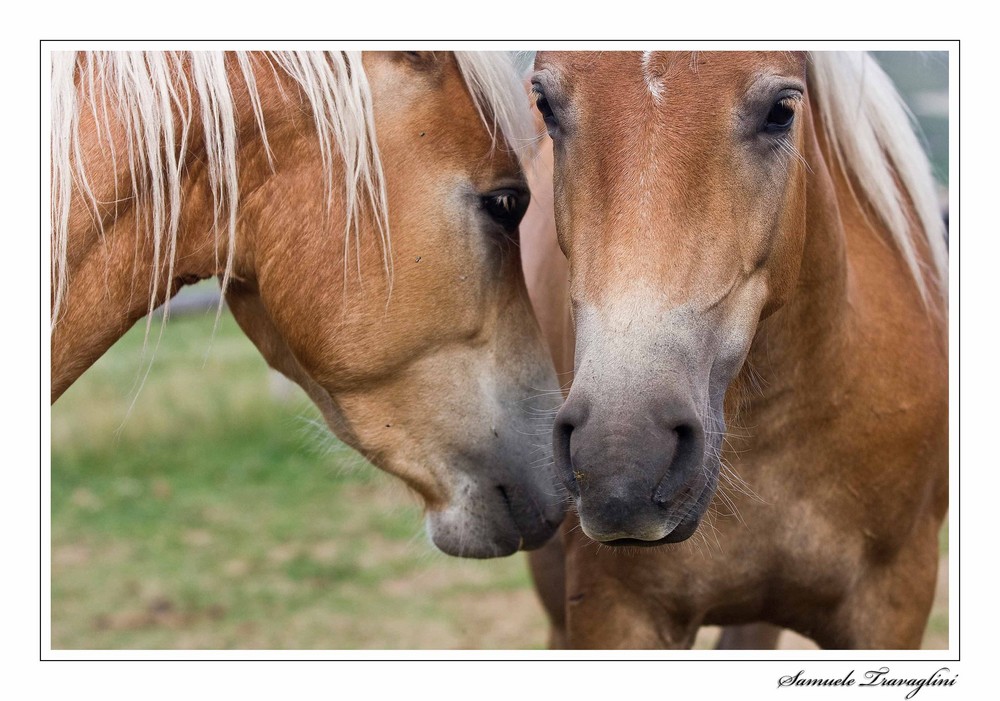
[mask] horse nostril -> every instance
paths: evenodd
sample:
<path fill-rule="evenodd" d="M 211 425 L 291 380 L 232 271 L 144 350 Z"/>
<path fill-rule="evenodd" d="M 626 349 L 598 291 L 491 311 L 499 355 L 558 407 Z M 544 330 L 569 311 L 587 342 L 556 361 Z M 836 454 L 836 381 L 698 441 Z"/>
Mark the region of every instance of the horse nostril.
<path fill-rule="evenodd" d="M 676 436 L 675 461 L 686 461 L 691 457 L 690 453 L 696 449 L 696 433 L 698 430 L 694 425 L 686 423 L 682 423 L 674 428 Z"/>
<path fill-rule="evenodd" d="M 571 438 L 575 425 L 571 418 L 562 412 L 557 416 L 553 431 L 553 456 L 556 469 L 562 481 L 571 494 L 576 497 L 580 496 L 576 475 L 572 465 L 571 448 Z"/>
<path fill-rule="evenodd" d="M 503 485 L 497 485 L 497 489 L 506 508 L 509 512 L 513 513 L 513 508 L 510 497 L 506 489 Z"/>
<path fill-rule="evenodd" d="M 664 456 L 667 466 L 665 475 L 655 490 L 653 497 L 655 501 L 662 504 L 670 501 L 675 498 L 692 476 L 693 472 L 701 466 L 704 448 L 701 428 L 697 424 L 684 422 L 679 424 L 672 429 L 674 441 L 673 450 Z"/>

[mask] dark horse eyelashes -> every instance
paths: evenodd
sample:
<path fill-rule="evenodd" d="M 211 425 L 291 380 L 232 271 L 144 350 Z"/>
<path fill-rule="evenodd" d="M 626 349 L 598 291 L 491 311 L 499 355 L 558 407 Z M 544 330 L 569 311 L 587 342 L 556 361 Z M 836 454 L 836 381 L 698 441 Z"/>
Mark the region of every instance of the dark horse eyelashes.
<path fill-rule="evenodd" d="M 525 194 L 513 189 L 503 189 L 491 192 L 481 198 L 483 208 L 493 220 L 508 230 L 512 230 L 518 226 L 528 207 L 529 197 Z"/>
<path fill-rule="evenodd" d="M 783 90 L 777 94 L 766 116 L 761 130 L 766 133 L 779 135 L 789 131 L 794 123 L 797 104 L 802 100 L 802 94 L 796 90 Z"/>
<path fill-rule="evenodd" d="M 768 113 L 764 127 L 764 131 L 768 133 L 777 134 L 787 132 L 791 127 L 794 121 L 795 114 L 794 103 L 794 99 L 786 97 L 780 100 L 773 105 Z"/>
<path fill-rule="evenodd" d="M 535 99 L 535 105 L 542 117 L 550 136 L 554 137 L 554 133 L 558 128 L 558 123 L 553 112 L 548 100 L 540 86 L 534 83 L 532 93 Z"/>

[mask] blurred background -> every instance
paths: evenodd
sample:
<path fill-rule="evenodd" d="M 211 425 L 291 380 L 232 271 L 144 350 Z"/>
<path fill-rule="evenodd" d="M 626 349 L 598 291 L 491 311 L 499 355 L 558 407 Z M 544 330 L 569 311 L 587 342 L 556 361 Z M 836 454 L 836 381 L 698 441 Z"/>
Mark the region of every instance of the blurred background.
<path fill-rule="evenodd" d="M 949 113 L 949 55 L 945 52 L 884 52 L 873 52 L 874 56 L 892 78 L 915 116 L 923 136 L 936 178 L 945 192 L 949 181 L 949 142 L 948 135 Z"/>
<path fill-rule="evenodd" d="M 218 289 L 212 281 L 182 291 L 164 328 L 156 317 L 147 338 L 144 321 L 131 330 L 52 407 L 52 453 L 51 633 L 53 649 L 179 648 L 386 649 L 541 649 L 546 643 L 546 621 L 531 586 L 524 556 L 488 561 L 461 560 L 438 553 L 424 534 L 419 502 L 399 481 L 379 472 L 329 434 L 301 390 L 271 371 L 225 310 L 217 322 Z M 948 179 L 948 53 L 876 52 L 876 56 L 893 78 L 919 121 L 946 204 Z M 947 527 L 941 537 L 942 567 L 937 598 L 925 639 L 925 648 L 948 647 Z M 810 642 L 787 632 L 781 641 L 784 647 L 813 647 Z M 716 631 L 705 629 L 697 646 L 711 647 Z"/>

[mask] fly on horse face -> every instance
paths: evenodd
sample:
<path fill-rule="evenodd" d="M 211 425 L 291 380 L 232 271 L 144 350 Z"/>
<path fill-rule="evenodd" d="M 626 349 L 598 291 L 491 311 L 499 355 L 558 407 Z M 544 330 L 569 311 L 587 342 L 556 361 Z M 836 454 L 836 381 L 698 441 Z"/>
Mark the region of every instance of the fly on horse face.
<path fill-rule="evenodd" d="M 918 648 L 933 598 L 938 560 L 938 535 L 948 504 L 947 253 L 929 167 L 899 96 L 875 61 L 863 53 L 544 53 L 537 55 L 533 88 L 554 149 L 554 207 L 558 239 L 570 267 L 569 293 L 575 326 L 574 381 L 554 427 L 555 463 L 579 513 L 562 528 L 562 539 L 533 562 L 544 599 L 564 586 L 565 610 L 553 610 L 557 639 L 575 647 L 690 647 L 699 625 L 765 622 L 795 629 L 829 648 Z"/>
<path fill-rule="evenodd" d="M 514 240 L 529 197 L 520 157 L 535 140 L 529 103 L 511 57 L 503 53 L 114 52 L 52 55 L 53 264 L 52 393 L 53 402 L 133 324 L 191 282 L 218 276 L 233 315 L 270 365 L 299 384 L 319 407 L 333 432 L 379 467 L 399 476 L 424 498 L 431 539 L 446 553 L 471 557 L 500 556 L 541 545 L 557 528 L 564 508 L 546 450 L 527 444 L 534 418 L 553 409 L 555 378 L 529 303 Z"/>

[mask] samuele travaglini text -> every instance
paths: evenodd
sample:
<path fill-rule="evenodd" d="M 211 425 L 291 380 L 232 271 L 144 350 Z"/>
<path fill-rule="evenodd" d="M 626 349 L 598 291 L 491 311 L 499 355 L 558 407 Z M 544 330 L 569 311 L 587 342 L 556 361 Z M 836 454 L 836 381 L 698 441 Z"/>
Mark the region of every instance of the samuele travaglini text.
<path fill-rule="evenodd" d="M 809 677 L 803 669 L 793 675 L 787 675 L 779 678 L 777 687 L 897 687 L 909 689 L 904 699 L 911 699 L 924 687 L 950 687 L 956 684 L 958 674 L 953 674 L 949 668 L 942 667 L 926 677 L 904 676 L 893 675 L 889 667 L 881 667 L 857 674 L 855 670 L 849 671 L 846 675 L 839 677 Z"/>

